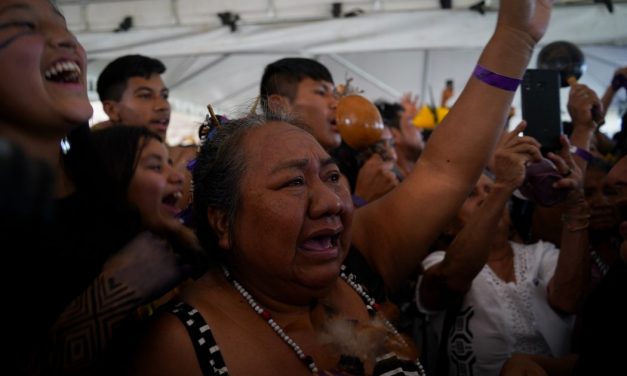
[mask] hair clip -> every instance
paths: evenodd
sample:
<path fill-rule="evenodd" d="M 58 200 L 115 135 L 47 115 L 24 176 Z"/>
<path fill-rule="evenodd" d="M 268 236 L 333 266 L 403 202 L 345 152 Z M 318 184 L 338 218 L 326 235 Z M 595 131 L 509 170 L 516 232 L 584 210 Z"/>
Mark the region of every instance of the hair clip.
<path fill-rule="evenodd" d="M 219 119 L 215 114 L 210 103 L 207 106 L 209 113 L 206 117 L 204 122 L 200 125 L 198 133 L 201 145 L 206 141 L 211 139 L 215 133 L 216 130 L 221 127 L 221 123 Z"/>

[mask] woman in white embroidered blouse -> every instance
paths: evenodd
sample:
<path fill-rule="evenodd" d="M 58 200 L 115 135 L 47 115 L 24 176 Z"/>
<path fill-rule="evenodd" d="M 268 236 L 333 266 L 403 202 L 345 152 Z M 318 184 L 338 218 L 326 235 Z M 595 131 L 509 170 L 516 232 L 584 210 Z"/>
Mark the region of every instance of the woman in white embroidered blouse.
<path fill-rule="evenodd" d="M 428 256 L 423 263 L 425 271 L 417 286 L 417 305 L 423 312 L 436 315 L 435 322 L 443 324 L 446 310 L 451 310 L 443 336 L 448 348 L 448 362 L 437 363 L 439 367 L 447 366 L 450 374 L 498 375 L 504 362 L 515 352 L 549 355 L 562 355 L 568 352 L 572 317 L 563 314 L 573 314 L 583 292 L 589 271 L 589 254 L 587 250 L 587 229 L 589 210 L 583 196 L 581 172 L 568 152 L 568 141 L 564 138 L 562 156 L 550 155 L 564 177 L 557 183 L 561 189 L 571 189 L 566 204 L 566 221 L 562 235 L 562 253 L 552 243 L 542 242 L 528 245 L 512 242 L 512 231 L 507 204 L 514 190 L 521 185 L 525 177 L 526 164 L 532 159 L 540 158 L 537 140 L 517 136 L 525 124 L 521 124 L 505 136 L 495 155 L 495 180 L 482 176 L 448 229 L 448 234 L 456 236 L 446 251 L 437 251 Z"/>

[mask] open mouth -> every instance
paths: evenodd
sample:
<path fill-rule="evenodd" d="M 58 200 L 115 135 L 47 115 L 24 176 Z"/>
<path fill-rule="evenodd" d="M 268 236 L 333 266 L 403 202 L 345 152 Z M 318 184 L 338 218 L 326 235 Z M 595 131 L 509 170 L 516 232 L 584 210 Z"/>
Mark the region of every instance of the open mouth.
<path fill-rule="evenodd" d="M 54 64 L 45 71 L 44 75 L 47 81 L 59 83 L 79 83 L 82 71 L 78 64 L 72 61 L 66 61 L 60 61 Z"/>
<path fill-rule="evenodd" d="M 308 239 L 302 244 L 302 248 L 307 251 L 317 252 L 333 250 L 338 247 L 339 243 L 340 233 L 332 235 L 325 235 L 315 236 Z"/>
<path fill-rule="evenodd" d="M 162 119 L 158 120 L 155 120 L 151 121 L 151 123 L 156 125 L 159 126 L 167 127 L 169 123 L 169 120 L 167 119 Z"/>
<path fill-rule="evenodd" d="M 162 119 L 158 120 L 154 120 L 150 121 L 150 126 L 155 130 L 158 132 L 166 132 L 168 128 L 169 123 L 169 119 Z"/>
<path fill-rule="evenodd" d="M 165 196 L 162 200 L 162 204 L 171 209 L 174 213 L 175 214 L 177 214 L 179 210 L 178 211 L 177 205 L 178 201 L 182 198 L 182 192 L 178 191 L 172 193 Z"/>

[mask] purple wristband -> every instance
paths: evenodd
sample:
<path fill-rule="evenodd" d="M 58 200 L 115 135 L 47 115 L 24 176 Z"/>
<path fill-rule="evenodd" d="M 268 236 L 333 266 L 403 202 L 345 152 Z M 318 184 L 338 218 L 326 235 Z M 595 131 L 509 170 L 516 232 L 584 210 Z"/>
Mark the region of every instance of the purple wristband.
<path fill-rule="evenodd" d="M 571 153 L 576 155 L 588 162 L 591 162 L 594 157 L 591 153 L 584 149 L 582 149 L 573 145 L 571 145 L 570 150 Z"/>
<path fill-rule="evenodd" d="M 501 75 L 493 72 L 477 64 L 473 72 L 474 77 L 491 86 L 499 88 L 505 90 L 515 92 L 522 80 Z"/>
<path fill-rule="evenodd" d="M 352 200 L 355 208 L 358 208 L 363 206 L 367 204 L 368 202 L 364 199 L 357 195 L 352 194 Z"/>

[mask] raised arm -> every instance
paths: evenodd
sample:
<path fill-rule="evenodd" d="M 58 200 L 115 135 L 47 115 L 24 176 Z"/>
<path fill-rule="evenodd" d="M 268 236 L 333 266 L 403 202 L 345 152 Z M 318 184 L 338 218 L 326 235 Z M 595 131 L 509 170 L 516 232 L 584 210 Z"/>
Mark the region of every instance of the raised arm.
<path fill-rule="evenodd" d="M 593 117 L 593 113 L 592 109 L 595 107 L 601 109 L 600 100 L 594 91 L 584 84 L 575 83 L 570 86 L 567 108 L 571 118 L 573 129 L 570 137 L 570 141 L 572 145 L 579 149 L 573 157 L 584 177 L 588 162 L 587 157 L 585 152 L 590 152 L 597 127 L 597 123 Z M 536 238 L 551 242 L 560 247 L 561 241 L 561 232 L 560 217 L 565 209 L 564 205 L 558 205 L 550 207 L 538 206 L 534 207 L 534 221 L 532 231 Z M 600 145 L 597 142 L 597 149 Z"/>
<path fill-rule="evenodd" d="M 627 66 L 620 68 L 616 70 L 611 83 L 607 88 L 601 100 L 603 106 L 603 110 L 606 112 L 611 104 L 615 94 L 619 91 L 621 87 L 625 87 L 627 90 Z"/>
<path fill-rule="evenodd" d="M 570 89 L 567 107 L 572 120 L 573 130 L 571 137 L 571 143 L 577 147 L 586 151 L 590 151 L 591 143 L 598 125 L 593 117 L 596 112 L 603 112 L 603 106 L 596 93 L 586 85 L 577 83 L 572 85 Z M 574 160 L 584 173 L 587 163 L 585 159 L 578 157 Z M 597 109 L 593 113 L 593 108 Z"/>
<path fill-rule="evenodd" d="M 413 171 L 402 184 L 381 199 L 356 211 L 353 228 L 353 243 L 384 280 L 388 289 L 393 290 L 415 270 L 425 256 L 429 246 L 457 211 L 479 176 L 504 126 L 510 107 L 515 92 L 493 86 L 473 76 L 469 81 L 445 119 L 432 134 L 427 146 Z M 547 28 L 552 3 L 548 0 L 509 0 L 501 2 L 495 31 L 479 58 L 479 65 L 498 75 L 520 80 L 529 62 L 534 47 Z"/>
<path fill-rule="evenodd" d="M 518 127 L 503 137 L 503 141 L 495 152 L 495 180 L 482 203 L 467 221 L 447 250 L 444 259 L 439 263 L 425 270 L 423 278 L 419 288 L 421 305 L 429 310 L 441 310 L 459 301 L 470 288 L 474 279 L 484 266 L 491 251 L 498 225 L 503 216 L 506 205 L 515 189 L 522 184 L 525 176 L 525 164 L 532 159 L 540 159 L 539 144 L 533 138 L 516 136 L 523 128 L 523 122 Z M 473 191 L 473 194 L 481 195 L 486 193 Z"/>
<path fill-rule="evenodd" d="M 589 281 L 590 275 L 590 257 L 588 237 L 588 230 L 590 215 L 590 210 L 583 193 L 583 178 L 581 170 L 573 160 L 572 156 L 568 151 L 570 145 L 566 137 L 562 136 L 562 147 L 561 158 L 549 155 L 560 171 L 570 171 L 568 175 L 556 183 L 560 188 L 571 188 L 562 216 L 563 222 L 559 256 L 554 274 L 548 285 L 547 299 L 552 308 L 561 313 L 575 313 Z"/>

